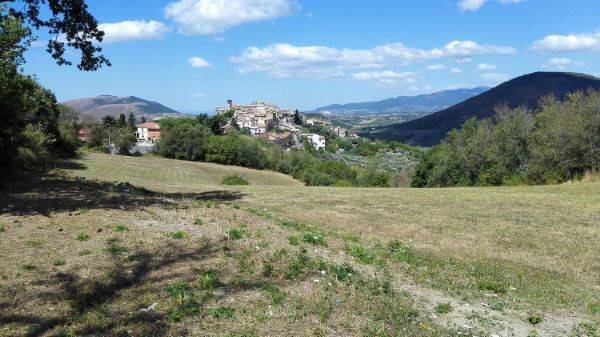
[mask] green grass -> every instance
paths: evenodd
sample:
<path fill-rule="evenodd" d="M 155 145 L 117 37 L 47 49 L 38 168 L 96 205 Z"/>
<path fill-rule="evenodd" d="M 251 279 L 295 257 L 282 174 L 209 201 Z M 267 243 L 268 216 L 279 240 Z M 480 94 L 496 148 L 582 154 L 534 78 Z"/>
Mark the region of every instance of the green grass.
<path fill-rule="evenodd" d="M 225 176 L 221 181 L 221 184 L 224 185 L 249 185 L 249 184 L 248 180 L 243 177 L 236 175 Z"/>
<path fill-rule="evenodd" d="M 189 235 L 187 232 L 183 231 L 175 231 L 177 232 L 173 232 L 167 233 L 167 236 L 173 239 L 174 239 L 178 240 L 187 238 Z"/>
<path fill-rule="evenodd" d="M 75 161 L 84 169 L 66 169 L 70 173 L 84 178 L 114 181 L 129 182 L 136 185 L 159 191 L 166 187 L 170 189 L 175 189 L 179 192 L 191 192 L 208 185 L 220 185 L 224 177 L 233 176 L 243 177 L 249 184 L 261 186 L 269 185 L 276 186 L 301 186 L 301 183 L 288 176 L 274 172 L 255 170 L 239 167 L 200 162 L 194 162 L 175 160 L 153 157 L 139 157 L 113 156 L 97 153 L 85 153 L 82 159 Z"/>
<path fill-rule="evenodd" d="M 436 313 L 441 314 L 445 314 L 450 313 L 453 309 L 452 305 L 448 302 L 443 302 L 445 303 L 440 303 L 437 305 L 436 305 L 435 309 L 434 309 Z"/>
<path fill-rule="evenodd" d="M 77 235 L 75 239 L 80 242 L 89 241 L 91 238 L 91 236 L 85 233 L 81 233 Z"/>

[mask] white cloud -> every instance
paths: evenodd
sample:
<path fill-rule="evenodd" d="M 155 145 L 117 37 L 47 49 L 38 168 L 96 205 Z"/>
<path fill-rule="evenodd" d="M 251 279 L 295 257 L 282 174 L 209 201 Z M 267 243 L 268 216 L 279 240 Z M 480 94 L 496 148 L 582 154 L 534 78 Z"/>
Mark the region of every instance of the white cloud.
<path fill-rule="evenodd" d="M 490 0 L 460 0 L 458 4 L 459 8 L 464 11 L 475 11 L 481 8 L 485 3 L 489 1 Z M 503 4 L 515 4 L 523 2 L 525 0 L 495 0 Z"/>
<path fill-rule="evenodd" d="M 105 32 L 104 41 L 108 43 L 135 40 L 145 40 L 162 38 L 169 30 L 163 23 L 153 20 L 149 21 L 140 20 L 136 21 L 126 21 L 114 23 L 103 23 L 99 25 L 99 29 Z"/>
<path fill-rule="evenodd" d="M 207 68 L 211 66 L 211 64 L 202 58 L 195 56 L 197 57 L 192 57 L 188 59 L 188 63 L 194 68 Z"/>
<path fill-rule="evenodd" d="M 269 20 L 290 15 L 298 9 L 297 3 L 292 0 L 181 0 L 167 5 L 165 9 L 165 16 L 178 24 L 180 32 L 189 35 L 205 35 L 222 33 L 228 29 L 237 26 L 247 23 Z"/>
<path fill-rule="evenodd" d="M 206 96 L 205 94 L 201 93 L 195 93 L 193 96 L 193 97 L 198 99 L 203 98 L 207 97 Z"/>
<path fill-rule="evenodd" d="M 507 81 L 510 77 L 509 76 L 505 74 L 495 73 L 485 73 L 481 75 L 481 78 L 492 83 L 499 83 Z"/>
<path fill-rule="evenodd" d="M 383 86 L 393 86 L 399 84 L 412 84 L 416 83 L 415 77 L 417 73 L 411 72 L 397 72 L 389 70 L 379 71 L 366 72 L 352 73 L 351 75 L 354 79 L 366 81 L 373 81 Z"/>
<path fill-rule="evenodd" d="M 345 70 L 352 69 L 378 68 L 407 65 L 417 61 L 430 60 L 446 58 L 462 58 L 474 55 L 495 54 L 517 54 L 516 48 L 487 45 L 481 45 L 473 41 L 453 41 L 442 47 L 428 50 L 411 48 L 399 43 L 393 43 L 376 46 L 371 49 L 341 49 L 324 46 L 297 46 L 289 44 L 271 44 L 263 48 L 254 46 L 246 48 L 240 56 L 230 58 L 233 62 L 238 64 L 238 68 L 241 73 L 254 72 L 265 72 L 274 77 L 318 77 L 323 78 L 343 75 Z"/>
<path fill-rule="evenodd" d="M 472 62 L 472 58 L 468 57 L 464 57 L 466 58 L 460 58 L 453 60 L 457 63 L 461 64 L 468 63 Z"/>
<path fill-rule="evenodd" d="M 456 74 L 457 75 L 462 73 L 462 70 L 458 68 L 451 68 L 450 71 L 452 74 Z"/>
<path fill-rule="evenodd" d="M 568 68 L 570 68 L 587 65 L 586 64 L 582 62 L 574 61 L 568 58 L 553 58 L 549 60 L 543 65 L 544 68 L 558 70 L 564 70 Z"/>
<path fill-rule="evenodd" d="M 426 67 L 427 70 L 436 71 L 445 70 L 446 68 L 446 66 L 442 64 L 433 64 L 435 65 L 430 65 Z"/>
<path fill-rule="evenodd" d="M 493 64 L 481 63 L 477 66 L 477 68 L 478 70 L 483 71 L 489 71 L 497 69 L 497 66 Z"/>
<path fill-rule="evenodd" d="M 584 51 L 593 51 L 600 50 L 600 32 L 595 33 L 574 34 L 568 35 L 549 35 L 540 40 L 534 42 L 533 49 L 542 52 L 561 52 Z"/>

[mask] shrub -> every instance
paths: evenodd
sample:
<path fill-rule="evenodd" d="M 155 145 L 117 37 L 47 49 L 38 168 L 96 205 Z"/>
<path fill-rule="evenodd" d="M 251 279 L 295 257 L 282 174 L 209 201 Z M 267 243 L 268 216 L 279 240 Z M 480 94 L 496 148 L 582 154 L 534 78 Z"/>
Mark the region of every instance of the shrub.
<path fill-rule="evenodd" d="M 322 246 L 326 246 L 325 236 L 321 233 L 317 233 L 309 232 L 303 235 L 303 241 L 314 245 Z"/>
<path fill-rule="evenodd" d="M 243 238 L 245 234 L 245 230 L 241 228 L 233 228 L 228 231 L 228 239 L 231 240 L 239 240 Z"/>
<path fill-rule="evenodd" d="M 542 317 L 539 315 L 535 314 L 531 314 L 527 317 L 527 321 L 532 325 L 536 325 L 542 322 Z"/>
<path fill-rule="evenodd" d="M 4 224 L 0 224 L 0 233 L 5 231 L 5 225 Z"/>
<path fill-rule="evenodd" d="M 81 242 L 90 240 L 91 238 L 91 236 L 87 234 L 83 233 L 81 233 L 76 236 L 76 240 Z"/>
<path fill-rule="evenodd" d="M 222 185 L 248 185 L 249 183 L 246 179 L 240 176 L 236 175 L 231 175 L 223 178 L 221 182 Z"/>
<path fill-rule="evenodd" d="M 65 261 L 64 260 L 56 259 L 53 262 L 53 266 L 61 266 L 65 265 Z"/>

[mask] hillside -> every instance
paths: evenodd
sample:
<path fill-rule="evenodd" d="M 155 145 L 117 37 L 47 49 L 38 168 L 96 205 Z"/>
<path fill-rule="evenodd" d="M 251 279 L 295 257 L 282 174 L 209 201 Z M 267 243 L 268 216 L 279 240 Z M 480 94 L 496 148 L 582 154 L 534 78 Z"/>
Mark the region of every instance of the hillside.
<path fill-rule="evenodd" d="M 102 95 L 100 96 L 85 98 L 67 101 L 62 103 L 80 112 L 84 116 L 89 116 L 97 120 L 99 120 L 106 115 L 117 116 L 122 113 L 126 115 L 133 113 L 139 119 L 142 115 L 149 119 L 169 115 L 178 115 L 180 113 L 157 102 L 145 100 L 134 96 L 120 97 L 108 95 Z"/>
<path fill-rule="evenodd" d="M 96 179 L 108 181 L 126 181 L 141 186 L 152 188 L 168 183 L 170 187 L 179 191 L 192 191 L 204 186 L 219 185 L 224 176 L 235 175 L 243 176 L 251 185 L 276 186 L 302 186 L 303 184 L 286 175 L 274 172 L 256 170 L 235 166 L 231 166 L 202 162 L 194 162 L 159 158 L 116 156 L 97 153 L 86 153 L 81 159 L 74 161 L 70 171 L 75 175 L 89 179 Z"/>
<path fill-rule="evenodd" d="M 600 90 L 600 79 L 588 75 L 572 73 L 552 72 L 538 72 L 521 76 L 506 82 L 486 92 L 446 109 L 430 115 L 404 123 L 372 129 L 361 134 L 364 136 L 377 139 L 394 140 L 414 145 L 431 146 L 441 141 L 450 130 L 460 127 L 464 122 L 470 118 L 484 119 L 493 116 L 497 107 L 504 105 L 513 108 L 524 106 L 530 109 L 536 109 L 541 98 L 551 94 L 561 99 L 567 94 L 574 91 L 591 89 Z"/>
<path fill-rule="evenodd" d="M 327 112 L 339 115 L 343 115 L 347 114 L 356 115 L 387 113 L 435 112 L 463 101 L 490 89 L 486 87 L 478 87 L 470 89 L 461 89 L 441 91 L 429 94 L 414 96 L 401 96 L 379 101 L 355 103 L 343 104 L 335 104 L 315 109 L 313 112 L 317 112 L 322 113 Z"/>
<path fill-rule="evenodd" d="M 13 182 L 0 196 L 0 271 L 0 336 L 132 335 L 138 336 L 181 336 L 192 330 L 208 336 L 278 336 L 290 334 L 301 336 L 500 336 L 509 330 L 513 336 L 594 336 L 600 321 L 599 273 L 600 235 L 598 183 L 573 183 L 559 186 L 434 189 L 313 188 L 300 186 L 215 186 L 212 179 L 196 182 L 179 169 L 171 173 L 168 159 L 102 156 L 102 164 L 79 160 L 66 167 L 67 173 L 90 177 L 101 177 L 101 181 L 72 179 L 63 173 L 32 182 Z M 135 184 L 114 184 L 112 180 Z M 132 170 L 136 166 L 149 169 Z"/>

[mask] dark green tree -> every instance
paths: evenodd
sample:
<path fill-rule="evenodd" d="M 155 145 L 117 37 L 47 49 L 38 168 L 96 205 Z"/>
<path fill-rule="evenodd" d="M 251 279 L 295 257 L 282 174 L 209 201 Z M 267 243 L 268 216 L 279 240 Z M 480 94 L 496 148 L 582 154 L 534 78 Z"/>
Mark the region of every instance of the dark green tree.
<path fill-rule="evenodd" d="M 129 155 L 131 150 L 136 144 L 136 138 L 134 133 L 128 126 L 117 129 L 115 134 L 113 143 L 115 146 L 119 154 L 124 155 Z"/>
<path fill-rule="evenodd" d="M 136 128 L 137 120 L 133 113 L 131 112 L 130 112 L 127 119 L 127 125 L 133 130 L 137 129 Z"/>
<path fill-rule="evenodd" d="M 118 128 L 122 128 L 127 126 L 127 121 L 126 117 L 124 113 L 121 113 L 118 118 L 117 122 L 117 126 Z"/>
<path fill-rule="evenodd" d="M 102 118 L 102 123 L 105 128 L 110 129 L 108 128 L 113 128 L 117 126 L 117 122 L 114 116 L 108 115 L 107 115 Z"/>
<path fill-rule="evenodd" d="M 293 120 L 294 118 L 294 124 L 298 125 L 302 125 L 302 116 L 301 116 L 299 111 L 296 109 L 294 113 Z"/>
<path fill-rule="evenodd" d="M 146 117 L 144 116 L 143 115 L 140 119 L 140 123 L 146 123 Z"/>

